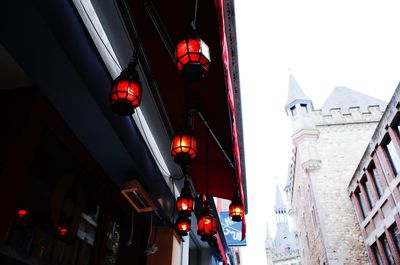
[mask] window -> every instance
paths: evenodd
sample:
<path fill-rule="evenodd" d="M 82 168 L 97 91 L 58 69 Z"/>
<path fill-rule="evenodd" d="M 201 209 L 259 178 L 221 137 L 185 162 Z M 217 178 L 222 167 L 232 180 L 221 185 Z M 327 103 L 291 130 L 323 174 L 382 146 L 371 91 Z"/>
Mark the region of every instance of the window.
<path fill-rule="evenodd" d="M 384 188 L 383 182 L 384 184 L 383 180 L 378 172 L 374 163 L 372 162 L 368 170 L 371 174 L 373 177 L 374 183 L 376 187 L 379 197 L 381 197 L 384 192 Z"/>
<path fill-rule="evenodd" d="M 389 231 L 392 236 L 396 246 L 398 252 L 400 252 L 400 233 L 399 229 L 398 229 L 396 224 L 393 224 L 389 229 Z"/>
<path fill-rule="evenodd" d="M 394 265 L 394 259 L 391 252 L 387 239 L 385 235 L 382 235 L 382 237 L 378 239 L 381 241 L 384 251 L 386 255 L 387 260 L 389 264 L 390 265 Z"/>
<path fill-rule="evenodd" d="M 371 246 L 371 248 L 376 258 L 378 265 L 383 265 L 382 257 L 381 256 L 378 250 L 376 242 L 375 244 Z"/>
<path fill-rule="evenodd" d="M 294 106 L 293 105 L 290 109 L 292 115 L 294 118 L 297 114 L 296 107 Z"/>
<path fill-rule="evenodd" d="M 370 203 L 371 208 L 373 208 L 375 204 L 374 197 L 373 197 L 371 188 L 373 188 L 369 185 L 372 183 L 370 183 L 366 180 L 363 184 L 367 194 L 369 205 Z"/>
<path fill-rule="evenodd" d="M 363 214 L 362 218 L 365 218 L 366 217 L 368 213 L 364 199 L 359 190 L 357 193 L 356 191 L 356 195 L 360 203 L 360 207 L 362 211 L 362 216 Z"/>
<path fill-rule="evenodd" d="M 386 145 L 385 148 L 389 157 L 390 162 L 396 176 L 399 172 L 400 170 L 400 157 L 396 150 L 392 141 L 390 140 L 389 140 Z"/>
<path fill-rule="evenodd" d="M 308 112 L 307 105 L 308 104 L 300 104 L 301 110 L 302 108 L 303 113 L 307 113 Z"/>

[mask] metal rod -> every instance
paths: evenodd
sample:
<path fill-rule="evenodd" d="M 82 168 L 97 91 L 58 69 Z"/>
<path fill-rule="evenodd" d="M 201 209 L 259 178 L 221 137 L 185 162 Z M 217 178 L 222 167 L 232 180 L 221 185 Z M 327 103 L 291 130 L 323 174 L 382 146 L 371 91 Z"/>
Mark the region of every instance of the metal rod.
<path fill-rule="evenodd" d="M 224 150 L 222 146 L 215 135 L 207 122 L 204 117 L 200 112 L 200 111 L 195 110 L 195 111 L 203 122 L 206 127 L 208 130 L 210 134 L 213 138 L 217 145 L 224 155 L 227 161 L 234 170 L 235 168 L 235 167 L 233 163 L 231 161 L 225 150 Z"/>

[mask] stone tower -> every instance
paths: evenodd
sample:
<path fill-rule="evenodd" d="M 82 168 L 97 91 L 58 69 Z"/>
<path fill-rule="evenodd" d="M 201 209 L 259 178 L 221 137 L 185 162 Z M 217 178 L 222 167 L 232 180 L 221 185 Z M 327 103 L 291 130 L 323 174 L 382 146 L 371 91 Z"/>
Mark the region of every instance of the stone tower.
<path fill-rule="evenodd" d="M 299 246 L 303 264 L 368 264 L 366 252 L 363 246 L 360 232 L 351 202 L 346 193 L 346 188 L 369 141 L 386 105 L 383 101 L 378 100 L 344 87 L 335 88 L 320 110 L 315 110 L 312 101 L 304 93 L 294 78 L 290 75 L 289 80 L 288 98 L 285 109 L 293 128 L 292 140 L 294 147 L 294 157 L 290 166 L 288 182 L 285 188 L 287 192 L 290 209 L 289 213 L 294 219 L 295 232 L 299 240 Z"/>

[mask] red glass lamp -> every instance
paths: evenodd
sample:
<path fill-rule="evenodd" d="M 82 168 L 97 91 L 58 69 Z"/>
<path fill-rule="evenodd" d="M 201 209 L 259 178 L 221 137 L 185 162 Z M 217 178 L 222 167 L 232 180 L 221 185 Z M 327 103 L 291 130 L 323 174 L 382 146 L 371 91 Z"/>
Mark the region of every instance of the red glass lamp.
<path fill-rule="evenodd" d="M 232 199 L 231 203 L 229 207 L 229 216 L 233 219 L 231 220 L 237 222 L 241 221 L 244 214 L 244 208 L 241 200 L 237 192 L 236 191 Z"/>
<path fill-rule="evenodd" d="M 190 216 L 183 215 L 181 213 L 176 221 L 175 226 L 176 231 L 179 236 L 187 236 L 189 231 L 191 230 L 191 221 L 189 217 Z"/>
<path fill-rule="evenodd" d="M 134 62 L 129 63 L 128 67 L 123 70 L 120 75 L 113 81 L 111 93 L 110 94 L 110 98 L 112 109 L 115 113 L 122 115 L 133 115 L 134 111 L 140 104 L 142 96 L 142 87 L 139 78 L 138 72 L 136 71 L 136 67 L 137 61 L 132 61 Z"/>
<path fill-rule="evenodd" d="M 24 209 L 19 209 L 17 213 L 19 218 L 26 218 L 28 215 L 28 211 Z"/>
<path fill-rule="evenodd" d="M 213 216 L 210 209 L 208 204 L 206 200 L 204 203 L 203 201 L 203 207 L 201 213 L 201 215 L 197 222 L 197 233 L 200 237 L 201 235 L 201 240 L 205 241 L 209 241 L 214 238 L 214 237 L 217 232 L 217 221 Z"/>
<path fill-rule="evenodd" d="M 185 165 L 190 164 L 192 160 L 196 157 L 197 153 L 197 145 L 195 137 L 193 135 L 186 133 L 178 133 L 174 138 L 172 142 L 171 149 L 171 154 L 174 158 L 174 160 L 177 164 L 181 165 Z"/>
<path fill-rule="evenodd" d="M 190 36 L 178 44 L 175 56 L 176 56 L 176 62 L 178 71 L 180 72 L 185 80 L 189 82 L 196 82 L 202 80 L 207 72 L 209 71 L 210 63 L 210 55 L 208 46 L 198 37 L 194 36 Z"/>
<path fill-rule="evenodd" d="M 68 233 L 68 228 L 64 226 L 58 226 L 57 229 L 59 235 L 62 236 L 66 236 Z"/>
<path fill-rule="evenodd" d="M 192 211 L 193 211 L 194 205 L 194 199 L 192 195 L 191 191 L 188 185 L 189 184 L 188 181 L 185 181 L 184 186 L 181 191 L 181 193 L 179 197 L 177 199 L 176 206 L 179 213 L 186 216 L 190 216 Z"/>

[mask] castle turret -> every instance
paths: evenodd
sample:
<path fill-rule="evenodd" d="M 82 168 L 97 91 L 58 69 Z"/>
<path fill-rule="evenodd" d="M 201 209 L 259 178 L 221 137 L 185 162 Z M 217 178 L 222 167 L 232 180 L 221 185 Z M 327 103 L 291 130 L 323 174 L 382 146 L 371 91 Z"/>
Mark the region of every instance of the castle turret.
<path fill-rule="evenodd" d="M 293 76 L 289 75 L 288 98 L 285 107 L 286 112 L 291 120 L 293 132 L 292 138 L 294 146 L 297 148 L 302 155 L 300 159 L 303 169 L 310 170 L 315 169 L 320 167 L 320 161 L 316 147 L 316 143 L 319 137 L 319 133 L 312 118 L 311 113 L 314 109 L 313 104 L 310 98 L 306 96 Z"/>
<path fill-rule="evenodd" d="M 276 184 L 275 209 L 276 221 L 277 229 L 274 242 L 275 244 L 275 248 L 276 254 L 287 253 L 291 250 L 297 249 L 294 238 L 293 234 L 289 231 L 289 227 L 287 213 L 287 209 L 282 197 L 280 190 Z"/>

